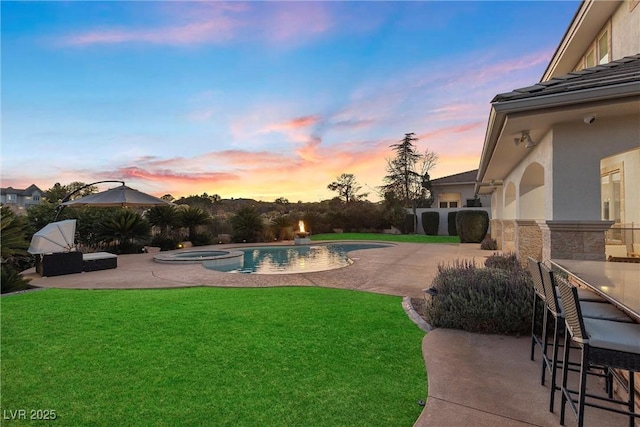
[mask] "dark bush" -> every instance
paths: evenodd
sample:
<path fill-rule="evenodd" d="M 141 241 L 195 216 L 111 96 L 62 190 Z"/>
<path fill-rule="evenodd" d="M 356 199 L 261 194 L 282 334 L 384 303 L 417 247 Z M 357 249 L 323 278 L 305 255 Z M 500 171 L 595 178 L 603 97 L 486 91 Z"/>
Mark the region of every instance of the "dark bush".
<path fill-rule="evenodd" d="M 426 235 L 438 235 L 439 223 L 440 215 L 438 211 L 432 212 L 433 211 L 429 211 L 421 213 L 422 225 L 423 229 Z"/>
<path fill-rule="evenodd" d="M 190 240 L 193 246 L 204 246 L 213 244 L 214 240 L 213 241 L 213 236 L 209 233 L 194 233 L 190 238 Z"/>
<path fill-rule="evenodd" d="M 411 234 L 415 233 L 415 215 L 411 214 L 406 214 L 405 216 L 403 233 L 406 234 Z"/>
<path fill-rule="evenodd" d="M 532 285 L 529 273 L 523 269 L 477 268 L 474 262 L 464 261 L 457 261 L 447 266 L 439 265 L 437 274 L 432 283 L 432 287 L 438 294 L 426 298 L 425 317 L 432 326 L 457 329 L 478 333 L 520 335 L 529 334 L 531 327 L 531 291 Z"/>
<path fill-rule="evenodd" d="M 175 250 L 178 246 L 179 240 L 173 238 L 167 237 L 160 235 L 152 237 L 150 246 L 159 247 L 161 251 Z"/>
<path fill-rule="evenodd" d="M 494 254 L 488 257 L 485 261 L 485 267 L 490 268 L 496 268 L 506 270 L 521 270 L 522 266 L 519 261 L 515 254 L 511 253 L 512 254 Z"/>
<path fill-rule="evenodd" d="M 453 211 L 448 213 L 448 235 L 451 236 L 457 236 L 456 221 L 457 211 Z"/>
<path fill-rule="evenodd" d="M 237 211 L 236 215 L 231 218 L 231 222 L 233 229 L 233 242 L 258 242 L 263 231 L 264 224 L 260 215 L 254 207 L 243 207 Z"/>
<path fill-rule="evenodd" d="M 1 268 L 0 287 L 0 293 L 6 293 L 15 292 L 27 289 L 30 287 L 28 283 L 29 283 L 30 279 L 25 278 L 20 274 L 11 266 L 7 264 L 2 264 Z"/>
<path fill-rule="evenodd" d="M 497 250 L 498 248 L 496 239 L 493 239 L 487 236 L 481 243 L 481 249 L 484 250 Z"/>
<path fill-rule="evenodd" d="M 489 216 L 487 212 L 482 210 L 460 210 L 456 216 L 456 227 L 457 233 L 460 238 L 461 243 L 480 243 L 486 236 L 489 226 Z"/>

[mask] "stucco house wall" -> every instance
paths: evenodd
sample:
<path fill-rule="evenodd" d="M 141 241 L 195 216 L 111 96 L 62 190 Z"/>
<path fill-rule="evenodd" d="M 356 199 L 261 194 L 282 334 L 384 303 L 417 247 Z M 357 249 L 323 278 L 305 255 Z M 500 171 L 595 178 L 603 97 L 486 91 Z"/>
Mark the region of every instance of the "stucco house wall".
<path fill-rule="evenodd" d="M 454 193 L 460 195 L 460 203 L 459 207 L 462 207 L 466 205 L 468 199 L 474 199 L 475 197 L 474 184 L 450 184 L 446 186 L 434 186 L 432 190 L 434 195 L 434 204 L 433 206 L 437 208 L 439 205 L 439 198 L 444 194 L 449 194 Z M 479 198 L 483 206 L 490 206 L 491 202 L 490 197 L 482 195 Z"/>
<path fill-rule="evenodd" d="M 547 219 L 562 220 L 601 220 L 600 196 L 600 160 L 605 158 L 640 146 L 640 126 L 638 126 L 638 116 L 623 117 L 599 120 L 591 125 L 578 126 L 563 124 L 556 126 L 554 133 L 554 156 L 552 173 L 553 177 L 552 192 L 558 196 L 552 200 L 552 216 Z"/>
<path fill-rule="evenodd" d="M 624 57 L 634 55 L 640 52 L 640 15 L 637 11 L 640 7 L 640 2 L 633 0 L 626 0 L 614 13 L 611 18 L 611 24 L 612 28 L 611 37 L 611 49 L 615 59 Z"/>

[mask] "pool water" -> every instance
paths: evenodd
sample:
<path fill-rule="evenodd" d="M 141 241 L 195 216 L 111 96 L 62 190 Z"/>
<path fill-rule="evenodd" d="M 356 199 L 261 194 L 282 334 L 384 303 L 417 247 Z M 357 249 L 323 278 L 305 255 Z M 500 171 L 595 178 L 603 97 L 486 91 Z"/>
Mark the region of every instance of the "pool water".
<path fill-rule="evenodd" d="M 348 252 L 355 250 L 381 248 L 392 246 L 388 244 L 370 243 L 333 243 L 320 245 L 280 246 L 271 246 L 248 248 L 233 248 L 245 254 L 236 265 L 218 265 L 214 263 L 202 262 L 205 267 L 213 270 L 249 274 L 286 274 L 321 271 L 343 267 L 350 265 L 353 261 L 347 256 Z"/>

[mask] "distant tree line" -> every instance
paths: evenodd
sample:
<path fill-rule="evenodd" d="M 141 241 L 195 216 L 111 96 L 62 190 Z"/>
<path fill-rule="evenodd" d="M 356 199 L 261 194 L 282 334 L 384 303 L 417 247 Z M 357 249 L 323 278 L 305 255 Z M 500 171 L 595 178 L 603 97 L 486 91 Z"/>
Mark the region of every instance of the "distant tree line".
<path fill-rule="evenodd" d="M 405 230 L 406 208 L 410 207 L 415 212 L 418 207 L 430 207 L 433 202 L 429 172 L 437 164 L 438 156 L 428 150 L 419 154 L 415 144 L 417 139 L 413 133 L 407 133 L 401 141 L 390 146 L 395 156 L 387 161 L 387 174 L 384 178 L 385 184 L 377 189 L 383 201 L 376 203 L 370 202 L 354 174 L 344 172 L 326 187 L 338 194 L 334 199 L 311 203 L 291 203 L 282 196 L 271 202 L 263 202 L 250 199 L 223 199 L 217 194 L 192 195 L 176 199 L 169 194 L 161 197 L 174 204 L 147 209 L 119 208 L 71 207 L 60 212 L 58 220 L 76 219 L 76 242 L 80 249 L 88 252 L 105 250 L 117 253 L 136 253 L 149 246 L 157 246 L 164 250 L 176 249 L 181 242 L 189 240 L 193 245 L 206 245 L 229 242 L 263 242 L 292 239 L 301 219 L 305 222 L 306 229 L 312 233 L 349 232 L 379 232 L 394 227 L 401 231 L 416 230 L 416 226 Z M 79 181 L 64 185 L 57 183 L 46 191 L 43 202 L 28 208 L 26 217 L 15 215 L 8 207 L 2 207 L 2 292 L 22 277 L 16 273 L 33 265 L 35 259 L 26 252 L 33 234 L 54 220 L 59 203 L 69 194 L 81 188 L 72 198 L 83 197 L 97 192 L 97 187 Z"/>

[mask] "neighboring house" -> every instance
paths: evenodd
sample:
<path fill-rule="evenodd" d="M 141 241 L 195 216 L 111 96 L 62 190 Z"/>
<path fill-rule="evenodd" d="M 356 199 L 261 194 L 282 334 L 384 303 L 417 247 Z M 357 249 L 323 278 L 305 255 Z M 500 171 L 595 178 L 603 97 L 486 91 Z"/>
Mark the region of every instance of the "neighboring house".
<path fill-rule="evenodd" d="M 44 196 L 44 192 L 35 185 L 31 185 L 25 189 L 15 189 L 11 187 L 4 188 L 0 188 L 0 204 L 10 207 L 12 210 L 17 211 L 23 210 L 33 205 L 39 204 Z"/>
<path fill-rule="evenodd" d="M 544 260 L 555 258 L 605 260 L 605 232 L 615 225 L 622 227 L 640 224 L 640 6 L 638 1 L 599 1 L 587 0 L 582 2 L 539 83 L 499 95 L 493 99 L 477 178 L 476 191 L 478 195 L 491 195 L 492 217 L 491 231 L 501 250 L 516 252 L 522 261 L 528 256 Z M 640 243 L 640 229 L 631 238 Z M 630 252 L 634 249 L 628 244 L 625 251 Z"/>
<path fill-rule="evenodd" d="M 425 212 L 431 212 L 435 211 L 439 213 L 439 218 L 438 235 L 448 235 L 449 231 L 449 213 L 458 211 L 465 208 L 484 210 L 490 214 L 491 197 L 484 195 L 476 198 L 475 191 L 474 193 L 478 169 L 470 171 L 464 172 L 431 180 L 432 190 L 434 197 L 434 202 L 430 208 L 419 208 L 416 210 L 417 218 L 417 228 L 416 232 L 419 234 L 426 234 L 422 222 L 422 214 Z M 407 214 L 413 214 L 412 209 L 407 208 Z"/>
<path fill-rule="evenodd" d="M 491 197 L 484 195 L 476 198 L 475 190 L 475 186 L 478 169 L 460 173 L 436 179 L 431 180 L 432 190 L 434 198 L 433 208 L 449 208 L 472 207 L 480 206 L 485 207 L 489 207 L 491 202 Z"/>

